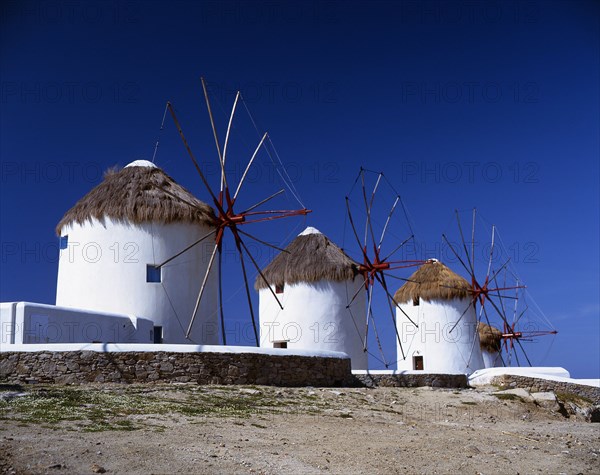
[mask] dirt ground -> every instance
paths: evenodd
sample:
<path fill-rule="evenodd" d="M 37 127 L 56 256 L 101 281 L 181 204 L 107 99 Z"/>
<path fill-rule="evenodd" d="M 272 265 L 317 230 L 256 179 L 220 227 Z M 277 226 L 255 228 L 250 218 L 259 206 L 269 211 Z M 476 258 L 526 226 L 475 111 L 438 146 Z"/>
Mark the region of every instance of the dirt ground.
<path fill-rule="evenodd" d="M 481 473 L 486 474 L 499 473 L 600 473 L 600 424 L 586 422 L 577 416 L 566 417 L 554 408 L 545 408 L 514 397 L 500 399 L 491 393 L 497 389 L 457 390 L 422 388 L 351 388 L 200 387 L 191 385 L 121 386 L 100 385 L 90 388 L 9 388 L 0 402 L 0 470 L 4 473 L 110 473 L 249 473 L 253 474 L 354 473 Z"/>

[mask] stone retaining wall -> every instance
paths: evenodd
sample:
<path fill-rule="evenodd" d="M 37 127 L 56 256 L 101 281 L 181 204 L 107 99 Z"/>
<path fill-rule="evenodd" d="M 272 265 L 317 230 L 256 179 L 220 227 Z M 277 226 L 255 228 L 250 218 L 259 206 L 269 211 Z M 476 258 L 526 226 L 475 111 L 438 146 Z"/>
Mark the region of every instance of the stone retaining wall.
<path fill-rule="evenodd" d="M 443 388 L 467 388 L 467 376 L 463 374 L 434 374 L 430 373 L 416 374 L 412 373 L 410 374 L 358 374 L 354 375 L 359 384 L 364 386 L 371 387 L 381 386 L 382 387 L 416 387 L 427 386 Z"/>
<path fill-rule="evenodd" d="M 466 375 L 438 374 L 367 374 L 351 375 L 350 359 L 327 357 L 319 357 L 292 355 L 273 355 L 253 353 L 228 353 L 208 352 L 188 353 L 166 352 L 145 352 L 43 351 L 39 352 L 14 352 L 0 353 L 0 382 L 17 384 L 32 383 L 57 384 L 82 384 L 90 382 L 136 383 L 153 382 L 194 382 L 200 384 L 248 384 L 286 386 L 420 387 L 425 386 L 448 388 L 464 388 L 468 387 Z"/>
<path fill-rule="evenodd" d="M 600 388 L 596 387 L 566 382 L 555 381 L 525 376 L 515 375 L 509 375 L 507 374 L 493 377 L 490 384 L 503 387 L 517 387 L 526 389 L 530 392 L 542 392 L 553 391 L 556 393 L 569 393 L 584 397 L 590 400 L 595 404 L 600 404 Z"/>
<path fill-rule="evenodd" d="M 289 386 L 345 386 L 354 382 L 351 373 L 350 359 L 291 355 L 284 356 L 250 353 L 212 353 L 130 352 L 108 353 L 88 351 L 66 352 L 16 352 L 0 353 L 0 381 L 10 383 L 32 383 L 79 384 L 91 382 L 108 382 L 121 383 L 166 381 L 179 382 L 195 382 L 199 384 L 247 384 Z"/>

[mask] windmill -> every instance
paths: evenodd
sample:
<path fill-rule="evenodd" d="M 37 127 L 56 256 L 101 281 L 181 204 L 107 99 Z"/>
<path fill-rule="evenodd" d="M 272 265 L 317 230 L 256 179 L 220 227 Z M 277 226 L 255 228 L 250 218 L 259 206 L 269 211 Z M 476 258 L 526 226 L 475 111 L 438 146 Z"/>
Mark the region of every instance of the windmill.
<path fill-rule="evenodd" d="M 356 259 L 364 285 L 349 297 L 348 309 L 360 291 L 366 291 L 366 319 L 364 325 L 363 351 L 367 352 L 387 368 L 394 363 L 387 358 L 383 349 L 376 313 L 388 313 L 402 354 L 402 359 L 406 359 L 396 321 L 396 309 L 400 309 L 402 315 L 414 324 L 411 319 L 398 305 L 389 286 L 390 279 L 408 281 L 397 275 L 397 271 L 422 264 L 421 260 L 401 258 L 410 257 L 414 249 L 415 235 L 405 206 L 400 195 L 383 172 L 376 172 L 361 167 L 352 187 L 345 199 L 347 215 L 353 248 L 359 249 L 354 254 L 360 256 Z M 378 349 L 380 357 L 376 356 L 369 348 L 369 331 L 371 327 Z M 376 309 L 376 301 L 384 300 L 386 304 L 383 311 Z"/>
<path fill-rule="evenodd" d="M 520 365 L 519 353 L 523 356 L 528 365 L 533 365 L 521 341 L 532 341 L 538 337 L 557 333 L 530 296 L 523 282 L 518 276 L 512 264 L 512 257 L 502 242 L 496 225 L 491 225 L 489 241 L 482 246 L 476 237 L 477 209 L 472 209 L 471 241 L 465 240 L 459 211 L 455 210 L 458 239 L 452 241 L 446 234 L 442 234 L 442 239 L 447 248 L 446 258 L 455 259 L 469 276 L 471 301 L 462 314 L 464 316 L 471 306 L 476 310 L 478 321 L 486 324 L 493 328 L 498 327 L 501 332 L 497 334 L 505 353 L 499 355 L 503 366 L 509 366 L 514 362 Z M 485 269 L 485 274 L 479 271 L 478 263 Z M 454 330 L 460 322 L 460 317 L 450 331 Z"/>
<path fill-rule="evenodd" d="M 227 234 L 232 236 L 240 263 L 248 307 L 256 346 L 259 346 L 259 332 L 252 303 L 248 277 L 247 258 L 261 278 L 266 280 L 256 260 L 245 241 L 246 238 L 266 246 L 282 251 L 284 250 L 242 229 L 245 225 L 270 221 L 296 216 L 304 216 L 310 212 L 301 202 L 267 132 L 263 134 L 250 157 L 236 186 L 226 172 L 226 166 L 236 110 L 239 104 L 243 104 L 257 131 L 256 124 L 239 91 L 236 95 L 229 118 L 223 143 L 219 137 L 205 80 L 201 78 L 202 87 L 210 121 L 220 170 L 219 189 L 215 191 L 207 179 L 186 138 L 174 107 L 171 102 L 166 102 L 165 117 L 168 110 L 172 118 L 185 149 L 205 189 L 209 194 L 215 210 L 215 222 L 212 230 L 166 260 L 155 266 L 160 268 L 211 237 L 214 239 L 206 272 L 202 279 L 195 306 L 187 326 L 186 339 L 190 334 L 204 295 L 210 273 L 216 261 L 219 269 L 219 301 L 221 328 L 223 344 L 226 344 L 225 321 L 223 307 L 222 260 L 224 241 Z M 276 167 L 282 180 L 302 208 L 296 209 L 261 209 L 269 202 L 287 191 L 282 189 L 249 206 L 241 207 L 238 203 L 239 195 L 260 151 L 265 151 Z M 182 199 L 166 189 L 160 188 L 175 199 Z M 281 303 L 272 290 L 274 297 L 281 308 Z M 194 203 L 186 202 L 187 206 L 196 207 Z"/>

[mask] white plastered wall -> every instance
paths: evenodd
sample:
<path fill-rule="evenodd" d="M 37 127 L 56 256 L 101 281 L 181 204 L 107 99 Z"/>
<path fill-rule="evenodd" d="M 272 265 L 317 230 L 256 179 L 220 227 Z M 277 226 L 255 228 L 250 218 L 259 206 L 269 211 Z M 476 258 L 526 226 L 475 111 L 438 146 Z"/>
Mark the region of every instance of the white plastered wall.
<path fill-rule="evenodd" d="M 477 320 L 474 310 L 468 299 L 456 299 L 448 301 L 428 301 L 420 299 L 419 305 L 415 305 L 411 302 L 399 304 L 402 309 L 418 327 L 414 326 L 399 308 L 396 313 L 397 319 L 398 331 L 402 345 L 402 349 L 397 344 L 398 370 L 414 370 L 414 357 L 423 356 L 423 371 L 428 372 L 459 373 L 470 373 L 484 367 L 483 359 L 476 330 Z M 452 327 L 460 318 L 458 325 L 453 330 Z M 461 320 L 461 316 L 467 307 L 468 308 Z M 406 358 L 401 358 L 403 350 Z"/>
<path fill-rule="evenodd" d="M 501 356 L 500 358 L 500 352 L 490 352 L 486 350 L 482 350 L 482 355 L 484 364 L 484 368 L 503 367 Z"/>
<path fill-rule="evenodd" d="M 210 237 L 163 267 L 160 283 L 151 283 L 146 281 L 147 266 L 162 263 L 210 231 L 209 227 L 184 223 L 159 224 L 149 223 L 138 225 L 106 219 L 102 222 L 95 220 L 82 224 L 73 223 L 62 230 L 61 235 L 68 236 L 68 247 L 60 251 L 56 305 L 97 311 L 131 315 L 152 320 L 156 326 L 162 326 L 164 343 L 218 344 L 219 340 L 218 321 L 218 266 L 213 266 L 189 340 L 185 335 L 215 240 Z"/>
<path fill-rule="evenodd" d="M 283 293 L 277 295 L 284 308 L 280 308 L 269 289 L 259 290 L 260 347 L 272 349 L 274 341 L 287 341 L 287 347 L 293 349 L 336 351 L 344 352 L 350 356 L 353 369 L 367 369 L 368 363 L 367 353 L 363 351 L 365 311 L 365 292 L 359 292 L 349 309 L 346 307 L 360 286 L 364 285 L 360 278 L 353 281 L 337 282 L 323 280 L 312 283 L 298 283 L 284 286 Z"/>
<path fill-rule="evenodd" d="M 49 344 L 48 348 L 55 344 L 64 343 L 90 343 L 94 342 L 109 343 L 153 343 L 153 321 L 133 316 L 94 312 L 64 307 L 26 302 L 7 302 L 0 304 L 0 344 L 4 350 L 13 345 L 30 344 Z"/>

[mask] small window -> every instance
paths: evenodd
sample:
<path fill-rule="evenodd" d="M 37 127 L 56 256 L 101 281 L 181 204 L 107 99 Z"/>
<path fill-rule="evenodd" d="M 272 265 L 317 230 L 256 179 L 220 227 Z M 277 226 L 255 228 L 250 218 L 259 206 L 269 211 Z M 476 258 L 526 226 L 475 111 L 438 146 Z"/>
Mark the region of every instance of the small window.
<path fill-rule="evenodd" d="M 163 342 L 163 327 L 161 326 L 154 326 L 153 329 L 153 343 L 156 344 L 162 344 Z"/>
<path fill-rule="evenodd" d="M 288 341 L 286 340 L 279 340 L 273 342 L 273 348 L 287 348 L 287 345 Z"/>
<path fill-rule="evenodd" d="M 67 249 L 68 245 L 68 235 L 64 235 L 66 236 L 61 236 L 59 239 L 59 246 L 60 250 L 62 250 Z"/>
<path fill-rule="evenodd" d="M 413 356 L 413 369 L 416 370 L 422 370 L 424 369 L 423 356 Z"/>
<path fill-rule="evenodd" d="M 413 306 L 419 306 L 420 302 L 420 298 L 418 297 L 414 298 L 413 299 Z"/>
<path fill-rule="evenodd" d="M 284 284 L 277 284 L 275 288 L 275 293 L 278 294 L 283 294 L 284 290 Z"/>
<path fill-rule="evenodd" d="M 156 266 L 148 264 L 147 267 L 147 272 L 146 281 L 152 283 L 160 283 L 161 281 L 161 267 Z"/>

